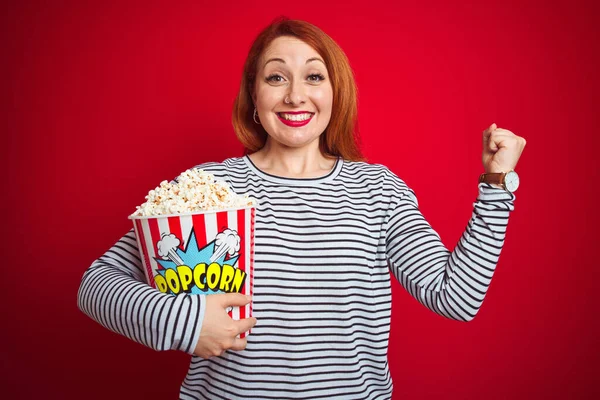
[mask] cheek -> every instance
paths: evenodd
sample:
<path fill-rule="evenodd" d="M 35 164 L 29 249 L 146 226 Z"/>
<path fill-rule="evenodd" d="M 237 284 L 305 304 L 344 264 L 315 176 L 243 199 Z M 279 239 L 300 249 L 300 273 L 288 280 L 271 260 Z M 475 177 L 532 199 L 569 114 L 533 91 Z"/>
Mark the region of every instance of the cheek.
<path fill-rule="evenodd" d="M 331 88 L 318 88 L 313 94 L 313 98 L 315 102 L 319 108 L 320 112 L 327 113 L 331 111 L 332 106 L 333 94 Z"/>
<path fill-rule="evenodd" d="M 256 91 L 257 103 L 258 106 L 264 109 L 269 109 L 281 101 L 282 97 L 281 90 L 277 90 L 276 88 L 268 87 L 258 87 Z"/>

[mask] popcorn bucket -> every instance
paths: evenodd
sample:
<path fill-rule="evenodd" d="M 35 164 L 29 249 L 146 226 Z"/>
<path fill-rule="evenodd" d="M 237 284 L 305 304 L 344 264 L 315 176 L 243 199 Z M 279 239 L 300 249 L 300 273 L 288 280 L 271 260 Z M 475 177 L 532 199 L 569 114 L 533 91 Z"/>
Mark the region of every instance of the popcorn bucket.
<path fill-rule="evenodd" d="M 253 289 L 254 235 L 255 207 L 249 206 L 244 208 L 171 215 L 149 216 L 131 216 L 147 281 L 153 287 L 164 293 L 175 295 L 185 293 L 189 294 L 240 293 L 251 296 Z M 252 316 L 251 303 L 243 307 L 232 307 L 228 312 L 234 321 Z M 243 332 L 240 337 L 246 337 Z"/>

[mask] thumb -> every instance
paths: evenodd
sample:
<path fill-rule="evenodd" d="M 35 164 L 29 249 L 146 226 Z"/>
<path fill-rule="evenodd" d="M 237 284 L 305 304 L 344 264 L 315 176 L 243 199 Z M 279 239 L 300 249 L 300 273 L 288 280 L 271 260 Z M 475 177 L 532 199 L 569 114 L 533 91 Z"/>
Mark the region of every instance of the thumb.
<path fill-rule="evenodd" d="M 499 149 L 496 143 L 493 141 L 491 136 L 493 131 L 497 129 L 497 125 L 496 123 L 492 123 L 483 133 L 483 138 L 484 150 L 487 146 L 487 150 L 492 151 L 490 152 L 495 152 Z"/>
<path fill-rule="evenodd" d="M 484 144 L 488 141 L 489 141 L 492 131 L 494 131 L 497 127 L 498 126 L 494 123 L 488 127 L 488 128 L 483 131 L 483 140 Z"/>
<path fill-rule="evenodd" d="M 222 294 L 220 299 L 222 307 L 237 306 L 244 306 L 251 301 L 251 297 L 244 295 L 240 293 L 226 293 Z"/>

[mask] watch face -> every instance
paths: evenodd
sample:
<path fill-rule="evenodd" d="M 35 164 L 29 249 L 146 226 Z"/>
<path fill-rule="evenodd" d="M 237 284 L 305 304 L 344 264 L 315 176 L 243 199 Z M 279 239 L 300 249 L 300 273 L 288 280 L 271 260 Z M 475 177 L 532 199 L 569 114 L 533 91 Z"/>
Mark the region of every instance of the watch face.
<path fill-rule="evenodd" d="M 519 186 L 519 177 L 517 173 L 513 171 L 511 171 L 506 174 L 505 179 L 505 186 L 508 191 L 512 192 L 516 191 Z"/>

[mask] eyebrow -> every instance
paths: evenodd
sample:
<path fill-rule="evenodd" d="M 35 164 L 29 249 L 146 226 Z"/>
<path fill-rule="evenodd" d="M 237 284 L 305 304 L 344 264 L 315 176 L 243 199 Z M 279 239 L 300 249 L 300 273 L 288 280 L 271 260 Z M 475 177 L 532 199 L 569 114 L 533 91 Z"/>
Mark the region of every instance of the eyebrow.
<path fill-rule="evenodd" d="M 263 66 L 263 68 L 270 62 L 280 62 L 284 64 L 286 64 L 284 59 L 279 58 L 272 58 L 268 60 L 267 60 Z M 305 64 L 307 64 L 314 61 L 319 61 L 325 65 L 324 61 L 321 58 L 317 57 L 312 57 L 307 60 Z"/>

